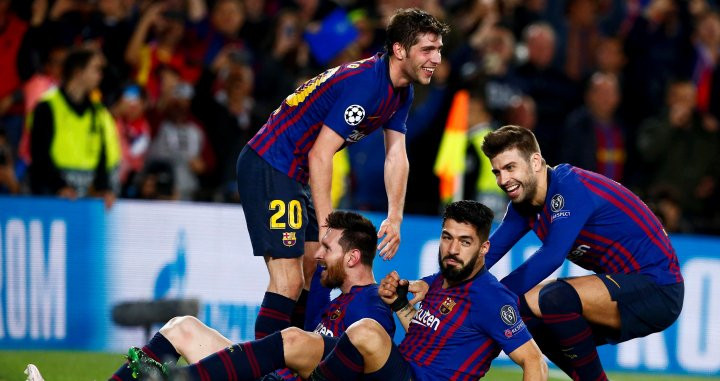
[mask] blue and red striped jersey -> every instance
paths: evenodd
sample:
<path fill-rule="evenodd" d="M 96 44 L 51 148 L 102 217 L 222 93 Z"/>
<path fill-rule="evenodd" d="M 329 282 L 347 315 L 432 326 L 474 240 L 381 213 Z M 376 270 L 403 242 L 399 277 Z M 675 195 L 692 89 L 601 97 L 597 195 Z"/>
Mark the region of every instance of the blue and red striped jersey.
<path fill-rule="evenodd" d="M 353 286 L 349 292 L 341 294 L 326 306 L 316 320 L 314 332 L 327 336 L 334 337 L 340 337 L 350 325 L 363 318 L 371 318 L 377 321 L 386 331 L 392 339 L 396 328 L 392 311 L 379 296 L 377 283 L 363 286 Z M 275 372 L 280 376 L 282 380 L 291 380 L 300 381 L 301 379 L 290 370 L 286 368 Z"/>
<path fill-rule="evenodd" d="M 586 269 L 599 273 L 642 273 L 652 277 L 657 284 L 661 285 L 677 283 L 683 280 L 676 254 L 669 238 L 660 222 L 647 206 L 632 192 L 620 184 L 601 175 L 566 164 L 562 164 L 548 170 L 548 189 L 544 205 L 540 208 L 527 212 L 510 202 L 504 220 L 490 238 L 490 249 L 486 257 L 486 265 L 491 268 L 531 228 L 542 242 L 542 246 L 527 260 L 501 281 L 516 294 L 523 294 L 539 283 L 561 266 L 565 258 Z"/>
<path fill-rule="evenodd" d="M 413 372 L 413 380 L 476 380 L 484 375 L 501 350 L 510 353 L 531 339 L 530 335 L 519 314 L 517 306 L 517 296 L 513 294 L 491 274 L 484 267 L 476 276 L 458 285 L 443 289 L 443 276 L 438 274 L 422 279 L 429 284 L 429 290 L 409 326 L 407 334 L 399 347 L 401 354 L 409 362 Z"/>
<path fill-rule="evenodd" d="M 413 97 L 413 85 L 395 89 L 390 79 L 387 55 L 378 54 L 372 57 L 334 67 L 307 81 L 287 97 L 248 144 L 265 160 L 274 168 L 306 185 L 309 177 L 308 154 L 322 128 L 325 124 L 345 140 L 344 147 L 360 140 L 380 127 L 404 133 L 406 132 L 406 121 Z"/>
<path fill-rule="evenodd" d="M 353 286 L 349 292 L 340 295 L 331 301 L 320 316 L 320 320 L 317 324 L 314 332 L 327 336 L 338 337 L 352 324 L 357 321 L 364 318 L 371 318 L 377 321 L 388 333 L 391 338 L 395 335 L 395 323 L 392 312 L 388 306 L 382 301 L 378 294 L 378 284 L 372 284 L 364 286 Z"/>

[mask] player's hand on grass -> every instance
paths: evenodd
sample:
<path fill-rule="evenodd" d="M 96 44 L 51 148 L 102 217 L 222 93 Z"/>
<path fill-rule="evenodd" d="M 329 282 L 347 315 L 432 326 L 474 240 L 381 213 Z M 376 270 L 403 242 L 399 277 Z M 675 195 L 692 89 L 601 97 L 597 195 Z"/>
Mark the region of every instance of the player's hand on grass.
<path fill-rule="evenodd" d="M 378 233 L 378 238 L 383 237 L 383 239 L 377 247 L 380 252 L 379 254 L 385 261 L 393 258 L 397 251 L 400 243 L 400 221 L 393 221 L 389 219 L 385 219 L 381 224 Z"/>
<path fill-rule="evenodd" d="M 413 294 L 413 298 L 409 302 L 409 304 L 414 305 L 424 299 L 429 289 L 429 285 L 425 281 L 421 280 L 418 280 L 409 282 L 409 292 Z"/>

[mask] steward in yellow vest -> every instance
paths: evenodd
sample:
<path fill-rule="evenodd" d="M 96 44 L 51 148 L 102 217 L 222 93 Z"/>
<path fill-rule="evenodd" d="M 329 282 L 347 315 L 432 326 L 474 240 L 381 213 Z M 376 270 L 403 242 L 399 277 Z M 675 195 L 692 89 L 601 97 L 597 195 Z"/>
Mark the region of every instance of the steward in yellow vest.
<path fill-rule="evenodd" d="M 112 190 L 113 183 L 112 176 L 120 163 L 121 153 L 116 127 L 110 113 L 98 99 L 92 99 L 91 94 L 98 86 L 101 78 L 103 59 L 100 54 L 90 50 L 84 49 L 70 52 L 63 67 L 63 83 L 60 88 L 51 90 L 46 93 L 28 118 L 28 125 L 31 130 L 31 150 L 33 159 L 30 171 L 31 190 L 33 194 L 49 194 L 72 198 L 90 195 L 101 195 L 105 197 L 107 206 L 114 198 Z"/>

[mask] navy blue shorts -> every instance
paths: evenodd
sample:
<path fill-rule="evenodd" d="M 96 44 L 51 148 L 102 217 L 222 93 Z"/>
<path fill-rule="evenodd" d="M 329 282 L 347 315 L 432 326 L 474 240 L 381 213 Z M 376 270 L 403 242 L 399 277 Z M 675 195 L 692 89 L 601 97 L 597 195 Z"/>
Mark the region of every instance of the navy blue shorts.
<path fill-rule="evenodd" d="M 309 186 L 300 183 L 274 168 L 263 159 L 252 149 L 246 145 L 238 157 L 237 168 L 237 179 L 238 189 L 253 249 L 254 256 L 267 256 L 275 258 L 297 258 L 304 254 L 304 243 L 308 241 L 317 242 L 319 232 L 314 208 L 311 199 Z"/>
<path fill-rule="evenodd" d="M 617 302 L 621 320 L 621 332 L 610 332 L 599 327 L 594 327 L 594 332 L 601 345 L 603 341 L 614 344 L 662 331 L 676 321 L 682 309 L 684 293 L 684 282 L 667 285 L 657 285 L 650 276 L 642 274 L 596 274 L 597 277 L 603 281 L 609 291 L 612 300 Z"/>

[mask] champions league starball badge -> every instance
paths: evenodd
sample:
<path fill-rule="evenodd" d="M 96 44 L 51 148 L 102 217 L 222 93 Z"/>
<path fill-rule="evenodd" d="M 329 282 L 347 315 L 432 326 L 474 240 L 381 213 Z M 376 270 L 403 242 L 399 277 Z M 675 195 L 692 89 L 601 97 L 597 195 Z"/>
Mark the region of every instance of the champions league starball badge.
<path fill-rule="evenodd" d="M 358 105 L 351 105 L 345 110 L 344 117 L 345 120 L 348 125 L 355 126 L 359 124 L 363 120 L 365 116 L 365 111 L 362 106 Z"/>

